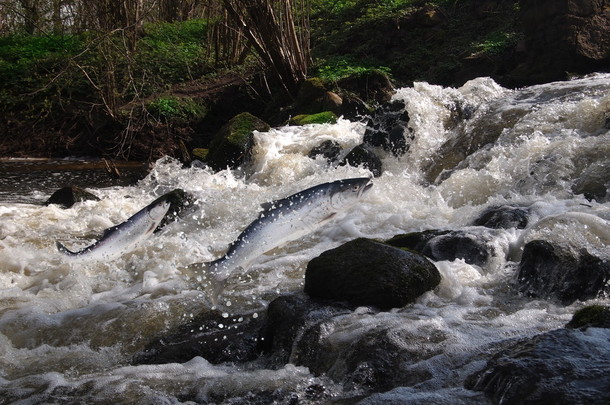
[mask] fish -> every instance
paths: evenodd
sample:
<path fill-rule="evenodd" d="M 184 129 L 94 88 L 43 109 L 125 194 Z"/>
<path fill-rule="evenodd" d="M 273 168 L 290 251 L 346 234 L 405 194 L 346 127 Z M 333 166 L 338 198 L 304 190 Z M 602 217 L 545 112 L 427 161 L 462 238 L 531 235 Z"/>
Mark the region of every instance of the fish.
<path fill-rule="evenodd" d="M 230 246 L 224 256 L 212 262 L 195 264 L 208 271 L 213 290 L 211 299 L 215 303 L 224 289 L 227 279 L 235 270 L 247 270 L 258 257 L 289 242 L 300 238 L 314 231 L 334 218 L 341 212 L 345 211 L 356 204 L 360 199 L 373 185 L 370 177 L 344 179 L 317 185 L 282 199 L 262 204 L 263 211 L 259 214 L 258 218 L 248 225 Z"/>
<path fill-rule="evenodd" d="M 71 251 L 58 241 L 56 242 L 56 246 L 59 251 L 72 259 L 97 261 L 113 259 L 117 258 L 131 251 L 140 243 L 151 235 L 157 228 L 169 210 L 171 205 L 171 200 L 167 194 L 158 198 L 122 223 L 104 230 L 102 237 L 93 244 L 78 251 Z"/>

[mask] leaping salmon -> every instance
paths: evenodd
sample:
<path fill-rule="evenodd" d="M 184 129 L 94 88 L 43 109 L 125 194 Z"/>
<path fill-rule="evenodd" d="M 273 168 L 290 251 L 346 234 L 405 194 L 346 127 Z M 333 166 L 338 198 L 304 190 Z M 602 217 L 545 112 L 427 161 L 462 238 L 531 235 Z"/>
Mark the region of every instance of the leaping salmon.
<path fill-rule="evenodd" d="M 171 201 L 167 194 L 158 198 L 147 206 L 122 223 L 105 230 L 102 236 L 98 241 L 83 249 L 75 252 L 68 249 L 59 242 L 55 242 L 59 251 L 74 259 L 91 260 L 107 260 L 119 257 L 124 254 L 132 250 L 141 242 L 151 235 L 159 225 L 167 213 L 171 205 Z"/>
<path fill-rule="evenodd" d="M 352 178 L 321 184 L 302 191 L 283 199 L 261 205 L 263 209 L 258 218 L 245 229 L 230 246 L 225 255 L 219 259 L 207 264 L 195 264 L 190 266 L 206 267 L 212 276 L 213 294 L 212 299 L 215 303 L 218 296 L 222 291 L 228 277 L 237 269 L 245 270 L 261 255 L 288 242 L 299 238 L 312 232 L 329 221 L 339 213 L 353 206 L 372 186 L 371 178 Z"/>

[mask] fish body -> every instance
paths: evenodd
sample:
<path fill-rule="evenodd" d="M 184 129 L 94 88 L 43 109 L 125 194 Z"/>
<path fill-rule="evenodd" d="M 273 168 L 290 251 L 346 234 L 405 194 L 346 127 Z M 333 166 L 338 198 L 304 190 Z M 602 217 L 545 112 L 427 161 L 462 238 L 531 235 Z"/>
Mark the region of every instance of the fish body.
<path fill-rule="evenodd" d="M 214 294 L 218 295 L 224 287 L 225 281 L 235 269 L 246 269 L 261 255 L 288 242 L 302 237 L 314 231 L 322 225 L 328 222 L 337 214 L 353 206 L 372 185 L 370 178 L 351 178 L 321 184 L 302 191 L 283 199 L 263 204 L 263 210 L 259 215 L 237 238 L 231 245 L 225 255 L 219 259 L 208 264 L 208 271 L 213 274 Z"/>
<path fill-rule="evenodd" d="M 105 230 L 102 237 L 98 241 L 87 247 L 79 251 L 71 251 L 59 242 L 56 242 L 58 250 L 64 254 L 74 259 L 91 260 L 106 260 L 116 258 L 132 250 L 142 241 L 151 235 L 159 225 L 167 213 L 171 205 L 170 201 L 163 195 L 138 212 L 121 224 L 112 227 Z"/>

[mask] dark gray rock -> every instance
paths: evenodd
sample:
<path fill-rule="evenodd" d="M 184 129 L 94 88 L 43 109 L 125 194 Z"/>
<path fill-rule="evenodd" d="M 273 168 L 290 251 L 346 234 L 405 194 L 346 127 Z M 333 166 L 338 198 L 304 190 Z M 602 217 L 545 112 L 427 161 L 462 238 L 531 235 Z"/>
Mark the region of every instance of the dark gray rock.
<path fill-rule="evenodd" d="M 495 229 L 508 229 L 512 228 L 523 229 L 527 226 L 529 211 L 525 208 L 510 206 L 501 206 L 497 207 L 491 207 L 485 210 L 478 218 L 474 220 L 473 225 L 478 226 L 483 226 Z"/>
<path fill-rule="evenodd" d="M 345 157 L 340 163 L 340 165 L 346 165 L 346 164 L 357 167 L 363 165 L 361 166 L 369 170 L 370 170 L 374 177 L 379 177 L 382 173 L 382 163 L 380 159 L 369 149 L 363 145 L 359 145 L 352 149 Z"/>
<path fill-rule="evenodd" d="M 577 300 L 585 300 L 595 298 L 601 295 L 610 293 L 610 261 L 591 255 L 585 248 L 575 254 L 567 249 L 542 240 L 534 240 L 525 245 L 523 255 L 519 265 L 517 278 L 518 288 L 520 292 L 532 297 L 556 299 L 564 305 L 568 305 Z"/>
<path fill-rule="evenodd" d="M 610 329 L 592 329 L 585 332 L 577 330 L 559 329 L 527 339 L 521 340 L 510 347 L 495 354 L 482 370 L 468 377 L 465 383 L 467 389 L 484 392 L 491 403 L 507 405 L 518 404 L 536 405 L 551 404 L 581 405 L 590 404 L 610 404 Z"/>
<path fill-rule="evenodd" d="M 281 296 L 272 301 L 269 305 L 267 312 L 267 325 L 264 342 L 264 350 L 268 354 L 267 361 L 269 367 L 280 367 L 289 362 L 294 348 L 294 344 L 298 337 L 306 330 L 337 315 L 350 313 L 352 309 L 343 305 L 313 299 L 302 293 Z"/>
<path fill-rule="evenodd" d="M 323 253 L 309 262 L 305 276 L 305 292 L 313 297 L 348 302 L 354 305 L 372 305 L 382 309 L 401 307 L 416 300 L 420 295 L 435 288 L 441 281 L 440 273 L 428 259 L 416 253 L 403 250 L 372 240 L 360 238 Z"/>
<path fill-rule="evenodd" d="M 394 154 L 394 156 L 402 156 L 408 151 L 410 143 L 413 139 L 412 129 L 408 128 L 409 118 L 408 113 L 405 109 L 405 104 L 401 101 L 395 101 L 380 106 L 372 113 L 367 125 L 363 140 L 365 144 L 375 147 L 380 147 Z"/>
<path fill-rule="evenodd" d="M 101 200 L 93 194 L 79 187 L 75 186 L 68 186 L 60 189 L 54 192 L 45 203 L 44 205 L 56 204 L 61 206 L 65 208 L 70 208 L 76 203 L 90 200 L 95 201 Z"/>
<path fill-rule="evenodd" d="M 459 230 L 455 231 L 441 230 L 426 230 L 428 231 L 417 232 L 395 236 L 385 242 L 393 246 L 407 248 L 418 252 L 426 256 L 435 261 L 462 259 L 469 264 L 484 266 L 491 257 L 495 254 L 493 245 L 491 243 L 494 236 L 482 232 L 478 233 Z"/>
<path fill-rule="evenodd" d="M 329 163 L 335 161 L 341 153 L 342 149 L 339 143 L 331 140 L 328 140 L 323 142 L 319 145 L 315 147 L 309 152 L 308 157 L 313 158 L 320 156 L 324 157 Z"/>
<path fill-rule="evenodd" d="M 262 349 L 260 345 L 263 329 L 267 318 L 260 314 L 255 318 L 252 313 L 232 314 L 227 317 L 217 311 L 208 311 L 200 314 L 191 321 L 179 327 L 174 331 L 151 342 L 141 351 L 134 356 L 131 364 L 160 364 L 176 362 L 180 363 L 188 361 L 197 356 L 201 356 L 211 363 L 216 364 L 227 362 L 241 362 L 253 360 L 258 357 Z"/>

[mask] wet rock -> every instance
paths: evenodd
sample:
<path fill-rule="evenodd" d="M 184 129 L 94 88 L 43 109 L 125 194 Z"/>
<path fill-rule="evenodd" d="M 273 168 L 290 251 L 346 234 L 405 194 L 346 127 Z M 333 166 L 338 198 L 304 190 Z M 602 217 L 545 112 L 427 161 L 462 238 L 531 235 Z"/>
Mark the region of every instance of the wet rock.
<path fill-rule="evenodd" d="M 408 113 L 405 109 L 405 104 L 401 101 L 393 101 L 393 102 L 385 104 L 375 110 L 368 121 L 363 140 L 365 144 L 375 147 L 381 147 L 397 156 L 401 156 L 408 151 L 410 143 L 413 139 L 412 129 L 408 128 L 409 118 Z"/>
<path fill-rule="evenodd" d="M 215 170 L 222 170 L 228 167 L 236 168 L 247 161 L 253 144 L 253 131 L 267 131 L 271 128 L 268 124 L 249 113 L 245 112 L 237 115 L 227 122 L 212 139 L 206 159 L 206 162 Z"/>
<path fill-rule="evenodd" d="M 312 297 L 342 301 L 355 305 L 372 305 L 382 309 L 401 307 L 416 300 L 420 295 L 435 288 L 441 281 L 440 274 L 434 265 L 423 256 L 368 239 L 360 238 L 323 253 L 309 262 L 305 276 L 305 292 Z"/>
<path fill-rule="evenodd" d="M 340 165 L 349 165 L 357 167 L 362 165 L 363 168 L 370 170 L 374 177 L 379 177 L 382 173 L 382 161 L 369 149 L 363 145 L 359 145 L 352 149 L 344 158 L 340 163 Z"/>
<path fill-rule="evenodd" d="M 556 299 L 564 305 L 568 305 L 577 300 L 585 300 L 595 298 L 601 295 L 610 293 L 610 261 L 591 255 L 585 248 L 575 254 L 569 250 L 542 240 L 534 240 L 525 245 L 522 258 L 518 270 L 517 283 L 520 292 L 532 297 Z"/>
<path fill-rule="evenodd" d="M 563 329 L 559 329 L 527 339 L 521 340 L 510 347 L 495 354 L 482 370 L 468 377 L 465 383 L 467 389 L 484 392 L 488 399 L 495 404 L 608 404 L 610 400 L 610 334 L 610 329 L 590 329 L 586 331 Z"/>
<path fill-rule="evenodd" d="M 417 232 L 401 235 L 397 235 L 385 242 L 388 244 L 397 247 L 407 248 L 418 252 L 436 261 L 461 259 L 468 263 L 480 266 L 484 266 L 495 253 L 492 243 L 493 239 L 493 235 L 485 232 L 470 232 L 462 230 L 453 231 L 443 230 L 426 230 L 428 231 Z"/>
<path fill-rule="evenodd" d="M 491 207 L 485 210 L 478 218 L 474 220 L 473 225 L 478 226 L 482 226 L 495 229 L 508 229 L 512 228 L 523 229 L 527 226 L 529 213 L 527 209 L 518 207 L 509 206 Z"/>
<path fill-rule="evenodd" d="M 175 362 L 182 363 L 190 360 L 196 356 L 202 357 L 213 364 L 228 362 L 243 362 L 255 359 L 261 352 L 260 341 L 261 333 L 267 318 L 258 313 L 255 318 L 252 313 L 224 315 L 217 311 L 210 311 L 201 314 L 191 321 L 181 326 L 175 331 L 156 339 L 150 343 L 141 351 L 134 356 L 132 364 L 162 364 Z"/>
<path fill-rule="evenodd" d="M 281 296 L 272 301 L 269 305 L 267 312 L 267 325 L 264 342 L 264 348 L 268 355 L 268 365 L 272 367 L 282 366 L 290 361 L 295 342 L 303 331 L 336 315 L 350 313 L 351 308 L 339 304 L 316 300 L 302 293 Z"/>
<path fill-rule="evenodd" d="M 64 187 L 54 192 L 45 203 L 45 205 L 55 204 L 63 206 L 65 208 L 70 208 L 76 203 L 90 200 L 95 201 L 101 200 L 93 194 L 79 187 L 75 186 L 67 186 L 69 187 Z"/>
<path fill-rule="evenodd" d="M 442 353 L 442 345 L 430 345 L 430 342 L 421 342 L 419 337 L 395 328 L 375 328 L 350 339 L 333 339 L 333 332 L 341 321 L 337 318 L 322 321 L 305 330 L 295 346 L 293 361 L 297 364 L 307 366 L 314 375 L 326 375 L 334 381 L 343 384 L 345 391 L 361 390 L 368 392 L 382 392 L 403 385 L 412 385 L 430 379 L 432 376 L 429 370 L 421 369 L 407 371 L 405 366 Z"/>
<path fill-rule="evenodd" d="M 315 124 L 336 123 L 337 119 L 336 114 L 331 111 L 326 111 L 317 113 L 313 114 L 300 114 L 295 116 L 290 119 L 289 124 L 298 126 L 311 124 Z"/>
<path fill-rule="evenodd" d="M 566 324 L 566 328 L 572 328 L 572 329 L 593 327 L 602 328 L 610 328 L 610 307 L 601 305 L 592 305 L 577 310 L 568 324 Z"/>
<path fill-rule="evenodd" d="M 362 120 L 366 116 L 370 114 L 372 110 L 363 100 L 356 96 L 348 93 L 342 93 L 341 96 L 343 101 L 339 113 L 339 115 L 351 121 L 358 121 Z"/>
<path fill-rule="evenodd" d="M 340 144 L 337 142 L 332 140 L 328 140 L 323 142 L 319 145 L 315 147 L 308 153 L 308 157 L 314 159 L 318 156 L 324 157 L 329 163 L 335 161 L 341 153 L 342 149 Z"/>

